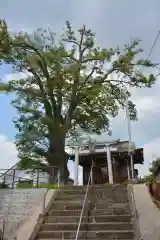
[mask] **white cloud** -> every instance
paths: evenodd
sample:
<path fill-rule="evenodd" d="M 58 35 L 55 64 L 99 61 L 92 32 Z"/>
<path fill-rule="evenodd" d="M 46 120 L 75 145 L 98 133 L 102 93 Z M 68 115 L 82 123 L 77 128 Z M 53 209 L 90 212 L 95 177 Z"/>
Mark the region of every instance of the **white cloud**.
<path fill-rule="evenodd" d="M 1 135 L 0 138 L 0 152 L 1 154 L 0 169 L 7 169 L 13 166 L 17 161 L 17 152 L 16 147 L 13 143 L 8 140 L 6 136 Z"/>
<path fill-rule="evenodd" d="M 155 158 L 160 156 L 160 137 L 156 138 L 149 142 L 145 144 L 144 143 L 143 149 L 144 147 L 144 165 L 140 166 L 139 167 L 139 174 L 142 176 L 146 175 L 148 172 L 149 166 L 150 168 L 151 163 Z"/>
<path fill-rule="evenodd" d="M 135 101 L 137 108 L 138 111 L 144 111 L 142 112 L 151 111 L 159 111 L 160 107 L 160 99 L 159 99 L 160 97 L 158 96 L 143 96 L 140 98 L 135 100 Z"/>
<path fill-rule="evenodd" d="M 31 75 L 30 73 L 25 74 L 27 73 L 19 72 L 20 73 L 16 72 L 18 73 L 13 73 L 7 74 L 4 76 L 3 81 L 6 82 L 13 80 L 17 80 L 27 78 L 28 76 L 32 76 Z"/>
<path fill-rule="evenodd" d="M 160 83 L 160 79 L 157 79 L 157 82 L 151 87 L 153 88 L 146 88 L 138 89 L 136 88 L 131 91 L 133 100 L 136 105 L 138 112 L 142 112 L 143 111 L 144 113 L 152 111 L 152 112 L 156 112 L 159 111 L 160 107 L 160 97 L 159 93 Z"/>

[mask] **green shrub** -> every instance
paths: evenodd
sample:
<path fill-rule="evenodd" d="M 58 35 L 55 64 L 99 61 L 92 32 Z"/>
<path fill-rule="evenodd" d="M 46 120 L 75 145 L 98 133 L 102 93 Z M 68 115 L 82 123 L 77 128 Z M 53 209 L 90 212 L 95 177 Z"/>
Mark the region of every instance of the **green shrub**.
<path fill-rule="evenodd" d="M 0 189 L 8 188 L 8 185 L 4 183 L 0 183 Z"/>

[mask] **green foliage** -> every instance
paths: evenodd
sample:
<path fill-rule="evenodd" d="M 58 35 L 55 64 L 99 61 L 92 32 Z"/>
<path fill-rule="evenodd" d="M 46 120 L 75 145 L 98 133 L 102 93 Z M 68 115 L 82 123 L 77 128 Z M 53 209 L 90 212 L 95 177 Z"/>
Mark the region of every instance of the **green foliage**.
<path fill-rule="evenodd" d="M 160 177 L 160 157 L 156 158 L 156 159 L 152 161 L 151 166 L 149 169 L 149 173 L 150 172 L 146 177 L 145 175 L 144 179 L 146 183 L 151 183 L 156 182 L 160 180 L 159 175 Z"/>
<path fill-rule="evenodd" d="M 17 116 L 14 120 L 15 127 L 18 131 L 16 138 L 16 143 L 19 153 L 19 157 L 22 161 L 22 166 L 28 167 L 37 161 L 38 164 L 55 165 L 59 165 L 66 168 L 67 161 L 64 149 L 66 139 L 76 135 L 79 131 L 88 134 L 101 134 L 101 132 L 109 130 L 110 116 L 115 117 L 118 113 L 120 108 L 124 108 L 125 104 L 127 86 L 138 87 L 150 87 L 156 80 L 153 74 L 147 76 L 139 70 L 141 68 L 144 72 L 145 67 L 151 69 L 156 66 L 151 61 L 143 59 L 138 59 L 138 54 L 143 51 L 138 46 L 140 40 L 133 40 L 129 45 L 125 45 L 122 50 L 118 47 L 115 49 L 97 47 L 95 41 L 95 34 L 84 26 L 75 32 L 72 28 L 69 22 L 66 22 L 66 30 L 62 35 L 60 41 L 57 41 L 55 34 L 49 30 L 38 29 L 31 35 L 22 32 L 13 37 L 9 41 L 11 50 L 10 55 L 14 71 L 26 73 L 26 79 L 14 80 L 0 85 L 0 91 L 16 91 L 16 99 L 11 103 L 17 109 Z M 131 119 L 136 121 L 137 113 L 134 104 L 129 100 L 129 108 Z M 131 93 L 127 92 L 128 96 Z"/>
<path fill-rule="evenodd" d="M 139 178 L 136 182 L 136 184 L 142 184 L 146 183 L 145 179 L 143 178 Z"/>
<path fill-rule="evenodd" d="M 152 162 L 151 166 L 149 170 L 154 177 L 158 177 L 156 176 L 160 174 L 160 157 L 159 157 L 154 160 Z"/>
<path fill-rule="evenodd" d="M 145 184 L 146 183 L 151 183 L 155 182 L 155 177 L 151 174 L 150 174 L 144 177 Z"/>
<path fill-rule="evenodd" d="M 7 63 L 8 57 L 8 55 L 10 51 L 9 37 L 7 24 L 6 24 L 5 20 L 0 19 L 0 62 L 1 64 L 4 59 Z"/>

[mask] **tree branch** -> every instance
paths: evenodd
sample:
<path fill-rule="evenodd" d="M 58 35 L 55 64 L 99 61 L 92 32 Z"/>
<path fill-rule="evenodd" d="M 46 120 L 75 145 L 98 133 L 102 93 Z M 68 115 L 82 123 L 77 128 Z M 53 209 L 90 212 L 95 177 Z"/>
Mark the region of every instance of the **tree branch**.
<path fill-rule="evenodd" d="M 83 41 L 85 32 L 85 26 L 83 26 L 83 29 L 81 34 L 80 43 L 78 44 L 79 46 L 79 57 L 78 64 L 79 66 L 77 70 L 75 75 L 75 79 L 73 84 L 71 98 L 68 111 L 66 118 L 66 123 L 67 129 L 70 124 L 71 122 L 71 117 L 77 105 L 77 98 L 76 94 L 78 89 L 78 85 L 80 78 L 80 73 L 82 62 L 83 54 L 85 50 L 85 46 L 82 50 Z"/>
<path fill-rule="evenodd" d="M 39 86 L 43 97 L 43 101 L 45 108 L 45 109 L 47 116 L 49 116 L 51 118 L 53 117 L 52 113 L 52 109 L 49 102 L 48 101 L 46 96 L 45 91 L 43 87 L 43 85 L 39 76 L 33 68 L 30 68 L 31 73 L 34 75 L 37 80 L 37 82 Z"/>
<path fill-rule="evenodd" d="M 41 68 L 43 72 L 46 77 L 47 81 L 48 95 L 50 96 L 52 105 L 55 111 L 56 111 L 56 103 L 55 98 L 54 98 L 52 89 L 49 86 L 50 76 L 47 68 L 47 64 L 44 57 L 40 54 L 39 50 L 35 47 L 34 46 L 27 43 L 17 43 L 17 44 L 14 42 L 12 42 L 12 45 L 16 47 L 22 48 L 26 50 L 27 48 L 32 50 L 40 57 L 43 62 L 43 63 L 42 65 L 40 60 L 39 63 L 41 66 Z M 44 63 L 44 67 L 43 65 Z"/>
<path fill-rule="evenodd" d="M 91 78 L 95 70 L 97 70 L 97 67 L 94 66 L 91 72 L 90 71 L 90 75 L 89 73 L 88 75 L 85 79 L 83 85 L 84 86 L 90 78 L 90 76 Z"/>

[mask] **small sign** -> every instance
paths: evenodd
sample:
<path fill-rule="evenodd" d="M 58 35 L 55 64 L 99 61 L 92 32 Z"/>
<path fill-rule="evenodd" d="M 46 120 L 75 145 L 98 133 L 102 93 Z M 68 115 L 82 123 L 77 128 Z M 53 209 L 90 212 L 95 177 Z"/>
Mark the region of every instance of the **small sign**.
<path fill-rule="evenodd" d="M 132 141 L 130 144 L 129 142 L 128 152 L 134 152 L 135 148 L 135 145 Z"/>
<path fill-rule="evenodd" d="M 110 146 L 110 151 L 117 151 L 119 149 L 111 147 Z"/>

